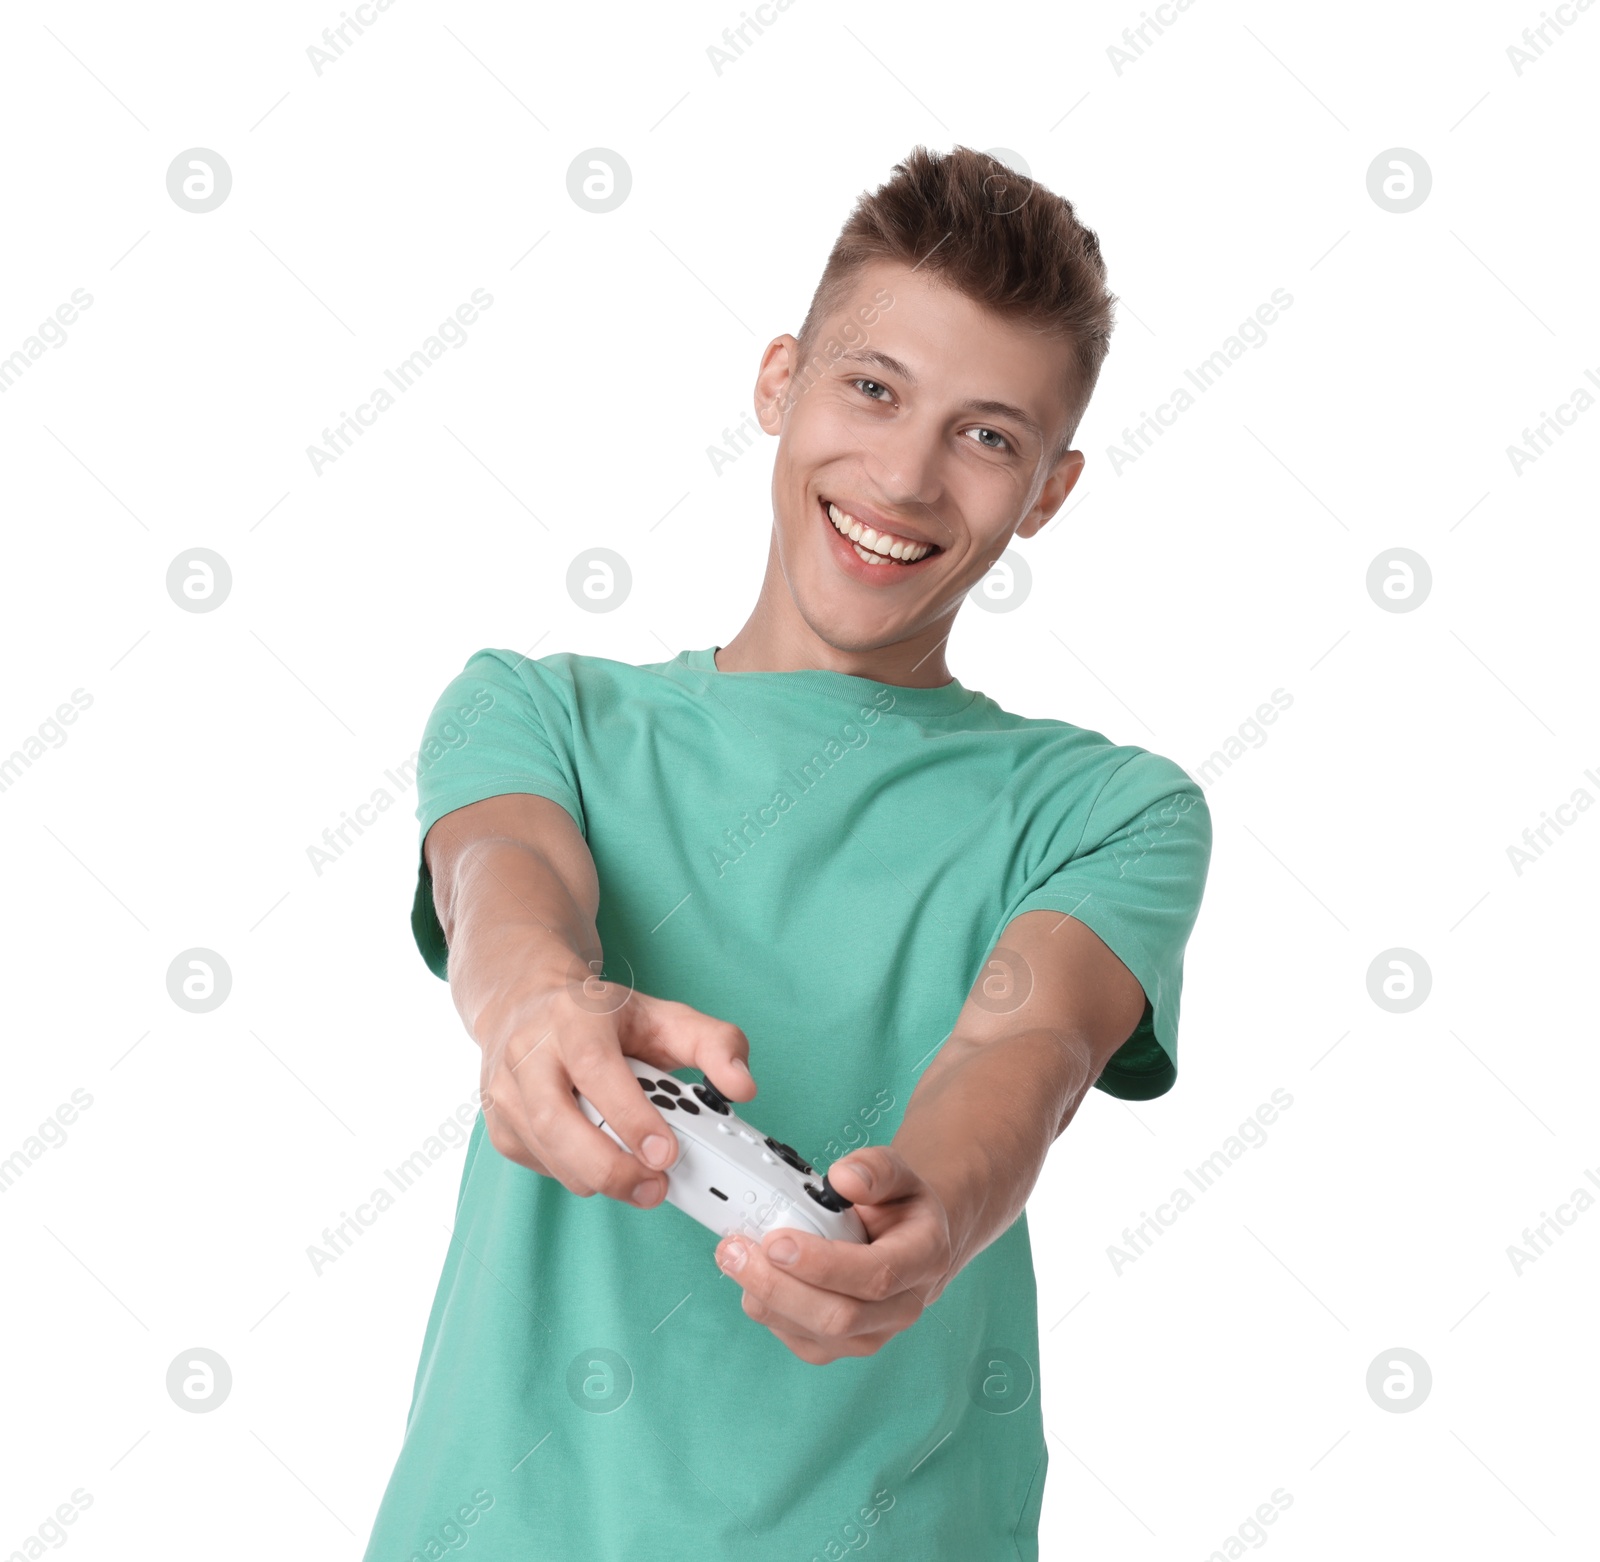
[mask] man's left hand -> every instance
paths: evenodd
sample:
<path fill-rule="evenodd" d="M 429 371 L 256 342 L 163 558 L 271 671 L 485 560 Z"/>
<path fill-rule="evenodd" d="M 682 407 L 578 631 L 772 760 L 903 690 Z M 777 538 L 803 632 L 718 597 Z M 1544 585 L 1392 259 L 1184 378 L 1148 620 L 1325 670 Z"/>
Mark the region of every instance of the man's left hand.
<path fill-rule="evenodd" d="M 715 1250 L 719 1267 L 743 1289 L 743 1312 L 768 1328 L 789 1350 L 806 1362 L 820 1366 L 844 1356 L 871 1356 L 896 1334 L 911 1326 L 952 1280 L 956 1265 L 950 1218 L 942 1199 L 891 1146 L 855 1150 L 828 1168 L 829 1183 L 854 1204 L 871 1240 L 867 1245 L 785 1229 L 768 1232 L 759 1244 L 742 1234 L 725 1237 Z"/>

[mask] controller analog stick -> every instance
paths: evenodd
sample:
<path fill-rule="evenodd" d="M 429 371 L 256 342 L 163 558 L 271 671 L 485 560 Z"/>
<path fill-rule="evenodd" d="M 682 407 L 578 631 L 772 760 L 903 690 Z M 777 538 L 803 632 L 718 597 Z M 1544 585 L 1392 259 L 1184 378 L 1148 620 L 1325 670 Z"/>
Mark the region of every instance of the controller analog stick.
<path fill-rule="evenodd" d="M 819 1205 L 834 1212 L 839 1212 L 853 1207 L 852 1202 L 836 1192 L 825 1174 L 820 1189 L 808 1183 L 806 1187 L 809 1194 Z"/>
<path fill-rule="evenodd" d="M 693 1086 L 693 1093 L 710 1109 L 720 1115 L 729 1115 L 731 1110 L 729 1101 L 707 1079 Z"/>

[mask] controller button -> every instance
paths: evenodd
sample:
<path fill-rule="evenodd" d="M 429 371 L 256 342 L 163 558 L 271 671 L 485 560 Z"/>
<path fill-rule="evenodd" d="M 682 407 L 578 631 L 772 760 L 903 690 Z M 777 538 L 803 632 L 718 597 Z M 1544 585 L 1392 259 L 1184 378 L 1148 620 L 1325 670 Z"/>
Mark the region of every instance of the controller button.
<path fill-rule="evenodd" d="M 769 1136 L 765 1141 L 768 1147 L 781 1157 L 789 1166 L 805 1175 L 815 1175 L 814 1168 L 791 1147 Z"/>
<path fill-rule="evenodd" d="M 700 1107 L 687 1097 L 676 1098 L 675 1104 L 679 1110 L 695 1115 L 699 1115 Z"/>
<path fill-rule="evenodd" d="M 729 1135 L 733 1134 L 733 1129 L 726 1122 L 720 1122 L 717 1126 L 719 1132 Z"/>
<path fill-rule="evenodd" d="M 648 1093 L 655 1088 L 654 1082 L 648 1078 L 643 1076 L 636 1076 L 641 1088 Z"/>
<path fill-rule="evenodd" d="M 660 1089 L 675 1097 L 681 1095 L 681 1087 L 677 1081 L 667 1077 L 662 1077 L 658 1083 Z"/>
<path fill-rule="evenodd" d="M 850 1201 L 838 1194 L 824 1175 L 820 1188 L 808 1181 L 805 1185 L 807 1193 L 821 1206 L 833 1212 L 839 1212 L 853 1207 Z"/>
<path fill-rule="evenodd" d="M 756 1142 L 754 1135 L 745 1129 L 741 1128 L 737 1130 L 738 1136 L 747 1142 L 752 1143 Z"/>
<path fill-rule="evenodd" d="M 670 1097 L 659 1094 L 652 1094 L 648 1099 L 659 1108 L 666 1110 L 672 1110 L 676 1104 Z"/>

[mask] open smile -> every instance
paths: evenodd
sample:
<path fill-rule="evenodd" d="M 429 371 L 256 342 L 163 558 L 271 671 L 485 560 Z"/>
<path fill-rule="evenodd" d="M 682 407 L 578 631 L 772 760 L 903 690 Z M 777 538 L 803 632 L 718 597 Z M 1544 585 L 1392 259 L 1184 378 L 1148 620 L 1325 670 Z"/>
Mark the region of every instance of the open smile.
<path fill-rule="evenodd" d="M 859 560 L 874 569 L 913 569 L 943 551 L 935 544 L 887 531 L 876 531 L 833 502 L 820 497 L 819 504 L 825 520 L 843 545 Z"/>

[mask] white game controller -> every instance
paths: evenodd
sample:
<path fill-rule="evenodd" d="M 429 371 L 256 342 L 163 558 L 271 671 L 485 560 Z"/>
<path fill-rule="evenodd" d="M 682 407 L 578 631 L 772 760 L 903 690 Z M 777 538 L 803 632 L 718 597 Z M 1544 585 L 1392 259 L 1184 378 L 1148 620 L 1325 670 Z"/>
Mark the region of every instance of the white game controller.
<path fill-rule="evenodd" d="M 793 1149 L 747 1124 L 732 1111 L 731 1103 L 707 1081 L 690 1084 L 637 1059 L 625 1058 L 653 1105 L 667 1118 L 680 1147 L 679 1156 L 667 1172 L 667 1200 L 720 1236 L 742 1232 L 758 1242 L 768 1230 L 783 1229 L 807 1231 L 826 1238 L 866 1243 L 869 1237 L 853 1207 Z M 590 1102 L 574 1090 L 584 1115 L 625 1149 L 629 1148 Z"/>

